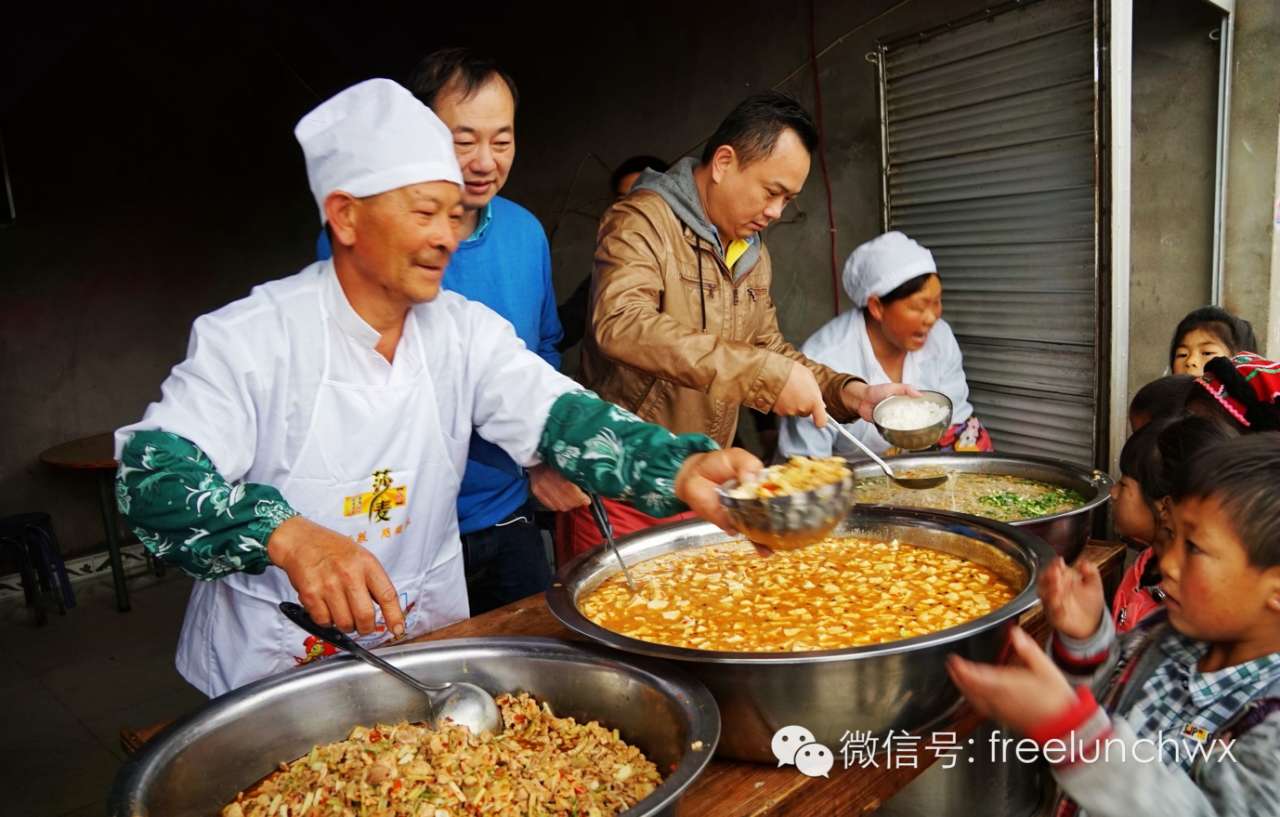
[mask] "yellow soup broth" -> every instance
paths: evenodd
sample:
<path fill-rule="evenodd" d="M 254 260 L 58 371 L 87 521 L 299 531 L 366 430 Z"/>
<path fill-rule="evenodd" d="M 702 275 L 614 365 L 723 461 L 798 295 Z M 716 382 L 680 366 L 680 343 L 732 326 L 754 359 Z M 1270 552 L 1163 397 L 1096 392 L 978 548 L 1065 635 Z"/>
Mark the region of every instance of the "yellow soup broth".
<path fill-rule="evenodd" d="M 932 633 L 984 616 L 1012 600 L 1018 591 L 992 571 L 962 557 L 904 543 L 838 535 L 805 548 L 760 557 L 749 543 L 735 542 L 665 555 L 639 564 L 632 570 L 640 585 L 633 595 L 620 575 L 612 576 L 579 601 L 580 612 L 601 627 L 640 640 L 700 650 L 766 652 L 829 650 L 876 644 Z"/>

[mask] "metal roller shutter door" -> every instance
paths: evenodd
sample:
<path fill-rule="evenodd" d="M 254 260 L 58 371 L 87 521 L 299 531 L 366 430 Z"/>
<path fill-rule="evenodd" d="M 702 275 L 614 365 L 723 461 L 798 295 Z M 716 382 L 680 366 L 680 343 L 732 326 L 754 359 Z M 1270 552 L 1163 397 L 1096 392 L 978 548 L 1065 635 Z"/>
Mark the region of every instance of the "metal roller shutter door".
<path fill-rule="evenodd" d="M 1091 0 L 1044 0 L 983 19 L 879 47 L 885 167 L 885 226 L 905 232 L 934 251 L 945 285 L 944 314 L 960 341 L 974 406 L 1001 451 L 1054 457 L 1087 464 L 1095 462 L 1098 382 L 1098 138 L 1094 8 Z"/>

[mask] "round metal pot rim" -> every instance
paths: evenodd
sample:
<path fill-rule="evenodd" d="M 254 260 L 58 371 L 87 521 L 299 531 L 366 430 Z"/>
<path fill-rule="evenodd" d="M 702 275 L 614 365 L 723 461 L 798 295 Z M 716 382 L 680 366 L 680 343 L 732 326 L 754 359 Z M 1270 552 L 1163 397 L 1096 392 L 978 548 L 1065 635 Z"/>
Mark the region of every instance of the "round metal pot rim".
<path fill-rule="evenodd" d="M 435 651 L 456 652 L 491 649 L 508 650 L 545 658 L 562 658 L 618 668 L 639 678 L 671 699 L 680 711 L 688 727 L 686 746 L 675 769 L 665 775 L 662 782 L 652 793 L 623 814 L 658 814 L 673 806 L 708 765 L 720 741 L 721 724 L 718 706 L 705 685 L 674 666 L 655 667 L 635 656 L 623 656 L 595 645 L 571 643 L 549 638 L 525 636 L 501 636 L 451 639 L 417 644 L 404 644 L 377 650 L 396 664 L 395 656 Z M 312 666 L 269 676 L 211 700 L 209 704 L 166 727 L 119 769 L 107 799 L 107 813 L 119 817 L 132 817 L 132 795 L 149 787 L 149 780 L 180 755 L 185 748 L 200 737 L 201 725 L 242 717 L 258 698 L 275 693 L 305 694 L 309 687 L 325 683 L 325 676 L 345 671 L 375 675 L 380 672 L 349 655 L 338 655 Z M 691 750 L 689 744 L 702 743 L 698 751 Z M 521 690 L 489 690 L 496 694 Z"/>
<path fill-rule="evenodd" d="M 910 467 L 909 460 L 953 460 L 961 462 L 985 462 L 1038 465 L 1053 470 L 1066 473 L 1092 485 L 1097 489 L 1097 495 L 1081 506 L 1054 514 L 1029 518 L 1006 523 L 1014 527 L 1051 521 L 1070 516 L 1088 513 L 1107 503 L 1110 499 L 1109 490 L 1114 480 L 1106 472 L 1067 461 L 1044 457 L 1015 455 L 1004 455 L 997 453 L 961 453 L 936 451 L 904 454 L 886 460 L 892 466 L 902 463 Z M 851 460 L 850 465 L 857 477 L 857 470 L 868 470 L 868 466 L 877 474 L 882 473 L 877 465 L 869 460 Z M 897 508 L 901 506 L 858 503 L 854 508 L 871 507 Z M 973 469 L 960 469 L 964 472 L 974 472 Z M 996 521 L 977 516 L 985 521 Z"/>
<path fill-rule="evenodd" d="M 984 542 L 983 533 L 996 533 L 1020 547 L 1021 554 L 1005 553 L 1021 562 L 1027 571 L 1027 584 L 1015 598 L 991 613 L 961 625 L 934 633 L 873 645 L 841 649 L 784 653 L 706 651 L 648 642 L 626 636 L 597 625 L 580 612 L 570 594 L 568 581 L 584 563 L 595 556 L 595 551 L 581 554 L 561 569 L 546 595 L 547 603 L 553 615 L 566 627 L 596 642 L 627 652 L 668 660 L 705 664 L 732 664 L 795 665 L 868 659 L 925 650 L 960 641 L 1001 621 L 1017 617 L 1037 603 L 1037 580 L 1041 571 L 1055 556 L 1053 549 L 1039 537 L 1006 523 L 958 513 L 903 508 L 892 506 L 859 505 L 849 513 L 854 519 L 865 518 L 868 523 L 925 523 L 928 528 L 948 530 Z M 719 528 L 709 522 L 689 521 L 660 526 L 665 531 L 683 530 L 698 534 L 719 532 Z M 619 538 L 617 545 L 625 558 L 627 543 L 649 537 L 657 528 Z"/>

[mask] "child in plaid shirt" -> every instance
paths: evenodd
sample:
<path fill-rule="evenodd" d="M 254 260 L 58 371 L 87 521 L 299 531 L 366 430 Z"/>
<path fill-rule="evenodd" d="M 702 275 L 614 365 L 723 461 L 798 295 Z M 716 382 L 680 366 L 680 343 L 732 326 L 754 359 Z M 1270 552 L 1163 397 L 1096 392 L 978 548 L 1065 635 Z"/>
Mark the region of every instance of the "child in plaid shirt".
<path fill-rule="evenodd" d="M 953 680 L 978 710 L 1005 723 L 1040 744 L 1064 795 L 1056 814 L 1096 817 L 1171 817 L 1178 815 L 1280 815 L 1280 520 L 1280 434 L 1270 432 L 1237 438 L 1221 444 L 1183 472 L 1173 494 L 1174 536 L 1159 558 L 1166 608 L 1117 640 L 1096 567 L 1084 563 L 1073 570 L 1059 560 L 1045 572 L 1038 589 L 1054 633 L 1048 657 L 1023 631 L 1014 629 L 1012 647 L 1020 665 L 996 667 L 952 657 L 949 669 Z"/>

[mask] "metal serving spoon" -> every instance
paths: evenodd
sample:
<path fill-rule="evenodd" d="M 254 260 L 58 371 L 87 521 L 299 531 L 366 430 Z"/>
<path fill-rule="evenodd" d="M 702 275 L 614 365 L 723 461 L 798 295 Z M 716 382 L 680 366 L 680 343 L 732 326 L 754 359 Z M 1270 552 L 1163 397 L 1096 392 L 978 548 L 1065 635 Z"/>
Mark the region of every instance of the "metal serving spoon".
<path fill-rule="evenodd" d="M 501 714 L 492 696 L 478 685 L 464 682 L 452 682 L 440 684 L 423 683 L 360 645 L 346 634 L 335 628 L 318 625 L 301 605 L 283 601 L 278 607 L 284 615 L 308 633 L 348 652 L 365 662 L 392 675 L 425 695 L 429 704 L 428 724 L 438 728 L 446 719 L 465 727 L 475 734 L 486 732 L 500 733 L 502 729 Z"/>
<path fill-rule="evenodd" d="M 945 482 L 948 477 L 945 473 L 940 475 L 925 477 L 899 477 L 890 466 L 859 439 L 845 428 L 838 422 L 828 416 L 828 423 L 834 426 L 837 431 L 852 442 L 878 464 L 888 477 L 897 484 L 910 489 L 925 489 L 937 486 Z"/>
<path fill-rule="evenodd" d="M 617 548 L 614 538 L 612 526 L 601 498 L 592 491 L 589 495 L 591 511 L 597 526 L 605 540 L 608 547 L 618 561 L 629 589 L 634 593 L 636 590 L 636 586 L 620 553 Z"/>

